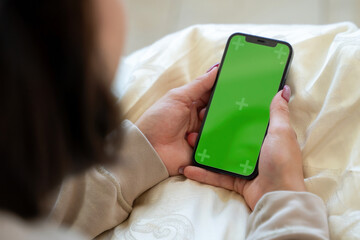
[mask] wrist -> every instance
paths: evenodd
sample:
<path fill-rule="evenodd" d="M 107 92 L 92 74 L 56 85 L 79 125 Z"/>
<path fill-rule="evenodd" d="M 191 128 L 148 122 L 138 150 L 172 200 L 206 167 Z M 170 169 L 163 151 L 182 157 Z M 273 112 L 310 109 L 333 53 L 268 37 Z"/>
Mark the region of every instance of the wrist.
<path fill-rule="evenodd" d="M 303 179 L 301 180 L 292 179 L 286 180 L 282 179 L 281 181 L 277 182 L 277 184 L 267 185 L 264 186 L 263 191 L 260 198 L 266 194 L 268 193 L 282 191 L 304 192 L 307 192 L 306 187 Z"/>
<path fill-rule="evenodd" d="M 163 160 L 165 159 L 163 155 L 164 155 L 161 149 L 161 146 L 155 143 L 146 129 L 146 128 L 142 123 L 141 119 L 140 119 L 135 122 L 135 124 L 136 126 L 144 136 L 155 151 L 163 164 L 166 168 L 167 171 L 171 176 L 169 167 L 166 161 Z"/>

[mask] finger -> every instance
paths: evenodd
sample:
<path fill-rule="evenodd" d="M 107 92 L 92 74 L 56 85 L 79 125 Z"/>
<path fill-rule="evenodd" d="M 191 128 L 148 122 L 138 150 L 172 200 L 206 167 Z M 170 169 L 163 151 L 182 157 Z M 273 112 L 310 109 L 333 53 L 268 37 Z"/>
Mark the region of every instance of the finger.
<path fill-rule="evenodd" d="M 282 97 L 288 102 L 289 102 L 291 95 L 291 90 L 289 86 L 287 85 L 285 85 L 282 92 Z"/>
<path fill-rule="evenodd" d="M 199 114 L 199 118 L 202 122 L 203 120 L 205 115 L 206 109 L 207 108 L 204 108 L 200 110 Z"/>
<path fill-rule="evenodd" d="M 219 64 L 221 63 L 217 63 L 215 64 L 209 68 L 206 72 L 206 73 L 210 72 L 213 68 L 218 67 L 219 67 Z"/>
<path fill-rule="evenodd" d="M 232 191 L 233 190 L 237 191 L 240 194 L 242 194 L 242 190 L 244 186 L 246 180 L 238 178 L 209 171 L 198 167 L 192 166 L 188 166 L 184 168 L 184 174 L 187 178 L 203 183 L 215 186 L 224 188 Z"/>
<path fill-rule="evenodd" d="M 204 95 L 207 96 L 207 100 L 209 97 L 209 93 L 208 93 L 212 88 L 214 84 L 216 78 L 217 70 L 218 72 L 218 67 L 214 67 L 211 71 L 198 78 L 190 83 L 185 85 L 179 89 L 183 92 L 184 96 L 186 96 L 193 102 L 197 101 L 203 97 Z M 204 99 L 203 102 L 207 102 L 206 99 Z"/>
<path fill-rule="evenodd" d="M 196 101 L 196 105 L 197 109 L 201 109 L 207 106 L 209 100 L 211 95 L 211 91 L 209 91 L 205 93 L 201 98 Z"/>
<path fill-rule="evenodd" d="M 194 147 L 198 136 L 198 133 L 194 132 L 190 133 L 189 133 L 187 137 L 187 140 L 190 146 L 193 147 Z"/>
<path fill-rule="evenodd" d="M 206 108 L 204 108 L 200 110 L 198 116 L 199 119 L 198 120 L 194 128 L 192 129 L 187 130 L 190 132 L 199 132 L 201 127 L 202 123 L 206 110 Z"/>
<path fill-rule="evenodd" d="M 278 92 L 273 99 L 270 106 L 270 120 L 269 131 L 270 131 L 278 127 L 285 127 L 290 126 L 290 121 L 288 104 L 287 100 L 282 96 L 286 94 L 286 97 L 290 97 L 289 92 L 283 92 L 288 90 L 285 90 L 285 89 Z"/>

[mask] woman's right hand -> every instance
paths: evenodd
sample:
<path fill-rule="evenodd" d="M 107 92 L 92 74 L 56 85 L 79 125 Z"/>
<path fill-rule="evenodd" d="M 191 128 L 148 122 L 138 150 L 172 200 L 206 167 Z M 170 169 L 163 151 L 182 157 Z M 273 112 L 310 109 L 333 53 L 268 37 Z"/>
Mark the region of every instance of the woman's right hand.
<path fill-rule="evenodd" d="M 302 165 L 302 156 L 295 132 L 290 124 L 288 103 L 291 93 L 290 88 L 286 85 L 283 90 L 277 93 L 273 99 L 270 108 L 270 123 L 267 135 L 262 146 L 259 162 L 259 175 L 253 180 L 247 180 L 217 173 L 193 166 L 187 166 L 184 170 L 184 174 L 187 178 L 204 183 L 236 191 L 243 196 L 249 207 L 253 210 L 257 202 L 264 194 L 268 192 L 284 190 L 293 191 L 306 191 L 304 180 Z M 191 133 L 188 137 L 188 141 L 191 146 L 195 145 L 196 138 L 198 133 Z M 202 119 L 205 111 L 200 111 L 200 119 Z"/>

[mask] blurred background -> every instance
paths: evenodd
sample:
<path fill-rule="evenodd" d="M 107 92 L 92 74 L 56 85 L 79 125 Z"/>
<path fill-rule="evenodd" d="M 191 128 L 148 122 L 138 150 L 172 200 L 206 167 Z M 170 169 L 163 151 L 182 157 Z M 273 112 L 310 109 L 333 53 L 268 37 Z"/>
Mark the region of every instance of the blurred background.
<path fill-rule="evenodd" d="M 151 44 L 166 35 L 192 25 L 197 24 L 215 23 L 236 24 L 250 23 L 261 24 L 325 24 L 346 21 L 351 21 L 360 27 L 360 0 L 216 0 L 124 0 L 127 16 L 127 40 L 125 50 L 125 56 L 136 50 Z"/>

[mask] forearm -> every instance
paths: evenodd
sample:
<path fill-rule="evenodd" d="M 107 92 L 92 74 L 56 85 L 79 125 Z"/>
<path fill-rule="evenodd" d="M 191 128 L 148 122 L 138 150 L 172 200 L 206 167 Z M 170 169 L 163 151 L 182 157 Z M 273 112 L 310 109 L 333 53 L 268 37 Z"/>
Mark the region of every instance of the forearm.
<path fill-rule="evenodd" d="M 55 206 L 50 217 L 60 223 L 68 225 L 73 228 L 82 232 L 92 238 L 105 231 L 119 224 L 127 218 L 132 209 L 133 201 L 146 190 L 168 177 L 168 173 L 165 167 L 155 151 L 147 140 L 139 130 L 129 120 L 122 123 L 124 134 L 122 145 L 119 154 L 119 159 L 113 166 L 104 166 L 93 168 L 82 175 L 73 177 L 65 182 L 62 187 Z"/>
<path fill-rule="evenodd" d="M 329 239 L 329 233 L 326 209 L 322 200 L 317 196 L 313 194 L 304 192 L 278 191 L 265 194 L 258 202 L 253 212 L 249 217 L 247 229 L 247 239 Z"/>

